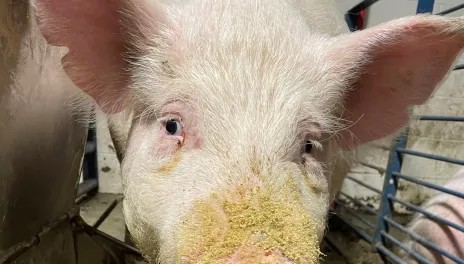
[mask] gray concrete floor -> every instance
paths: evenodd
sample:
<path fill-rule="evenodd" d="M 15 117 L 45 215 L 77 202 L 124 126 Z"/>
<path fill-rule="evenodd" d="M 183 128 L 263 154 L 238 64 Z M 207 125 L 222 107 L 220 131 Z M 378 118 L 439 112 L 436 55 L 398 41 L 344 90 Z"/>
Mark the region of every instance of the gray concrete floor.
<path fill-rule="evenodd" d="M 114 200 L 120 198 L 122 195 L 110 194 L 99 193 L 85 202 L 81 206 L 81 216 L 89 225 L 93 225 L 97 220 L 110 205 Z M 124 233 L 125 229 L 124 218 L 122 211 L 122 205 L 120 202 L 113 210 L 103 223 L 100 225 L 98 229 L 124 242 Z"/>

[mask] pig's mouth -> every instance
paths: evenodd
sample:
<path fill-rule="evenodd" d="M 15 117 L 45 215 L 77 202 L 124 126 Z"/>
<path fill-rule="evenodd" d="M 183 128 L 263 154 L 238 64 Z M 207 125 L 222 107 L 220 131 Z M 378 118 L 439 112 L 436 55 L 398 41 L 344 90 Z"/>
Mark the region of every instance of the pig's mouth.
<path fill-rule="evenodd" d="M 246 263 L 288 264 L 293 263 L 318 263 L 320 253 L 317 232 L 319 225 L 309 215 L 299 200 L 297 191 L 291 185 L 277 190 L 271 187 L 262 187 L 246 188 L 242 184 L 238 188 L 222 196 L 214 195 L 209 199 L 196 201 L 190 214 L 186 215 L 180 229 L 178 254 L 177 263 L 202 263 L 206 264 L 219 263 L 237 264 Z"/>

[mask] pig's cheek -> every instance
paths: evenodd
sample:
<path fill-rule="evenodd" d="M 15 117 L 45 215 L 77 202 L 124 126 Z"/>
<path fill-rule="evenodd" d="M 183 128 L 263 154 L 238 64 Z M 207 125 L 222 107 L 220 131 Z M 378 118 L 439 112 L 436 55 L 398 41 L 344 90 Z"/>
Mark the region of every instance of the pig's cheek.
<path fill-rule="evenodd" d="M 185 147 L 188 149 L 197 149 L 201 147 L 203 142 L 203 140 L 201 137 L 197 128 L 193 128 L 193 129 L 189 131 L 190 132 L 186 134 L 184 139 L 185 143 Z"/>

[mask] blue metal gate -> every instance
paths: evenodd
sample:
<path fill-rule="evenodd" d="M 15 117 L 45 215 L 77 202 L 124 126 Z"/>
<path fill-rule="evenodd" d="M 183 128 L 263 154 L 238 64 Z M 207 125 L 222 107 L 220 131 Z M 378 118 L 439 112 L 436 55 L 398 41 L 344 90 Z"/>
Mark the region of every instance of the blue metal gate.
<path fill-rule="evenodd" d="M 349 176 L 346 179 L 380 195 L 380 205 L 379 210 L 374 210 L 344 192 L 340 191 L 331 210 L 341 220 L 353 229 L 363 239 L 372 245 L 374 251 L 380 254 L 385 262 L 406 263 L 392 251 L 393 245 L 409 253 L 420 263 L 431 263 L 394 237 L 391 233 L 392 227 L 404 233 L 419 243 L 439 253 L 457 263 L 464 263 L 464 260 L 452 255 L 438 246 L 424 238 L 410 231 L 392 218 L 395 203 L 415 212 L 418 212 L 438 223 L 447 225 L 460 231 L 464 232 L 464 227 L 428 212 L 417 206 L 397 198 L 398 184 L 400 180 L 406 181 L 459 197 L 464 198 L 463 194 L 401 173 L 404 155 L 408 155 L 460 165 L 464 165 L 464 160 L 430 154 L 406 149 L 408 134 L 406 130 L 396 141 L 390 152 L 389 160 L 386 169 L 363 163 L 361 164 L 385 174 L 383 189 L 379 190 L 361 181 Z M 352 31 L 357 30 L 356 23 L 361 11 L 380 0 L 366 0 L 347 12 L 345 18 L 348 25 Z M 464 122 L 464 117 L 456 116 L 421 116 L 418 121 Z M 418 0 L 417 13 L 433 13 L 434 0 Z M 364 213 L 373 217 L 376 221 L 370 221 L 356 210 L 348 208 L 346 204 L 339 199 L 341 197 L 353 203 Z M 436 14 L 437 15 L 445 15 L 464 8 L 464 3 Z M 362 226 L 353 223 L 345 213 L 360 221 Z M 464 64 L 456 66 L 454 70 L 464 69 Z"/>

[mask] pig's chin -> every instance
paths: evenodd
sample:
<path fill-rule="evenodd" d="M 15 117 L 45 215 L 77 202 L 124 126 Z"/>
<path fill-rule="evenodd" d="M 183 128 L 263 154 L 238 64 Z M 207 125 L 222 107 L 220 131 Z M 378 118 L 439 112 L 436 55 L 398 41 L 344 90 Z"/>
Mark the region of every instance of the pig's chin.
<path fill-rule="evenodd" d="M 309 214 L 307 209 L 301 202 L 299 193 L 295 185 L 290 184 L 277 188 L 271 185 L 250 188 L 240 184 L 236 189 L 225 192 L 212 194 L 210 198 L 195 201 L 189 213 L 185 215 L 180 224 L 177 237 L 178 245 L 177 254 L 175 263 L 203 263 L 207 264 L 222 263 L 318 263 L 320 254 L 319 247 L 320 235 L 323 228 L 320 222 Z"/>

